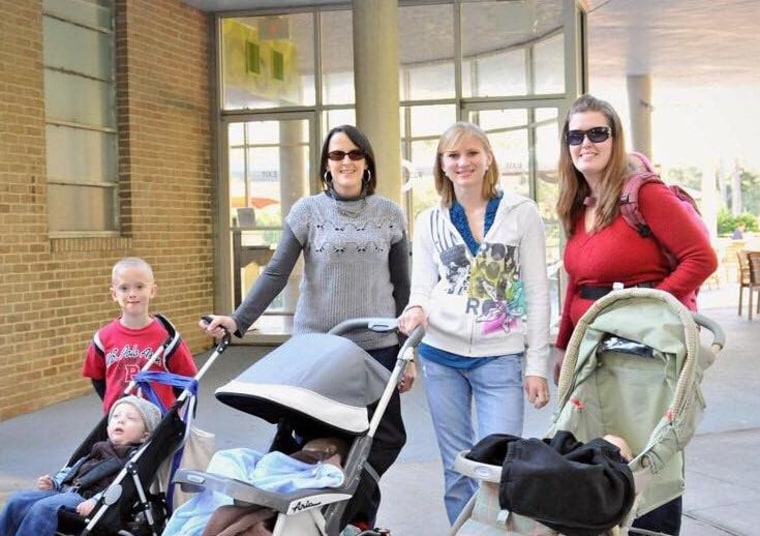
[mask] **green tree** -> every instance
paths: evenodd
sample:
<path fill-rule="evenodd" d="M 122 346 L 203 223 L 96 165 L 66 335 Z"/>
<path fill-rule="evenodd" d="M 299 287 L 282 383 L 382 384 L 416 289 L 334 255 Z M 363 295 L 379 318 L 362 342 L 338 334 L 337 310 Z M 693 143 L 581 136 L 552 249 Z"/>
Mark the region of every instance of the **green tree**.
<path fill-rule="evenodd" d="M 742 212 L 760 215 L 760 175 L 745 169 L 740 173 L 742 201 Z"/>
<path fill-rule="evenodd" d="M 719 211 L 717 219 L 718 233 L 720 235 L 730 235 L 739 223 L 744 223 L 745 227 L 745 232 L 756 232 L 760 229 L 760 225 L 758 223 L 758 219 L 755 215 L 748 212 L 744 212 L 736 216 L 733 216 L 730 210 L 724 207 Z"/>

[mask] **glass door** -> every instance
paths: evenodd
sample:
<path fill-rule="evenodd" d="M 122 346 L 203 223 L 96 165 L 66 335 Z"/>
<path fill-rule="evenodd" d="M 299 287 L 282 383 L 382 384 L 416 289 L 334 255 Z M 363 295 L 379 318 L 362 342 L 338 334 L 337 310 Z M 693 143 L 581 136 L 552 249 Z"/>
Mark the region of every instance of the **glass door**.
<path fill-rule="evenodd" d="M 231 237 L 232 306 L 237 307 L 271 258 L 282 232 L 284 220 L 293 204 L 304 195 L 309 195 L 317 185 L 312 184 L 311 163 L 317 158 L 311 153 L 314 123 L 312 116 L 279 115 L 275 116 L 225 120 L 222 125 L 225 150 L 228 187 L 228 226 Z M 297 299 L 301 268 L 299 261 L 285 288 L 269 306 L 261 319 L 252 327 L 268 334 L 288 334 Z"/>

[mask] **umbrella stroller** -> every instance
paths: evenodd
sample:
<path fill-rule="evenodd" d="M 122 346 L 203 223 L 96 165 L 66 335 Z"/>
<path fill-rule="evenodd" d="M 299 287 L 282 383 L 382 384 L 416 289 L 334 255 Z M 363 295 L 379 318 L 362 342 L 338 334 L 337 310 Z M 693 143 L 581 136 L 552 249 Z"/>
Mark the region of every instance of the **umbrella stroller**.
<path fill-rule="evenodd" d="M 505 449 L 503 465 L 488 464 L 471 458 L 467 452 L 459 454 L 456 464 L 459 471 L 480 481 L 480 488 L 451 530 L 456 536 L 479 535 L 545 535 L 572 534 L 653 534 L 630 526 L 636 518 L 681 495 L 684 488 L 684 450 L 694 433 L 705 406 L 700 387 L 704 372 L 724 345 L 725 338 L 721 327 L 704 316 L 692 313 L 670 294 L 654 289 L 633 288 L 614 291 L 597 301 L 579 321 L 567 348 L 558 386 L 558 408 L 543 443 L 547 445 L 561 434 L 571 433 L 578 441 L 590 444 L 609 434 L 624 439 L 631 449 L 632 458 L 619 474 L 630 475 L 631 499 L 618 504 L 619 510 L 604 523 L 567 514 L 567 501 L 578 500 L 584 511 L 594 512 L 594 505 L 569 483 L 562 489 L 544 489 L 552 480 L 538 477 L 543 468 L 534 463 L 534 479 L 524 472 L 525 480 L 518 482 L 513 476 L 517 467 L 523 470 L 533 461 L 518 454 L 539 440 L 519 440 Z M 516 496 L 518 488 L 526 498 L 537 492 L 553 499 L 553 504 L 542 504 L 543 511 Z M 610 486 L 609 472 L 597 465 L 588 469 L 598 472 L 602 486 Z M 700 325 L 713 337 L 710 346 L 700 343 Z M 601 511 L 603 502 L 610 506 L 608 493 L 596 503 Z"/>
<path fill-rule="evenodd" d="M 147 372 L 151 365 L 159 359 L 174 342 L 177 333 L 170 329 L 170 334 L 166 341 L 151 357 L 125 390 L 124 395 L 137 393 L 138 389 L 149 390 L 149 382 L 158 381 L 183 388 L 173 406 L 164 413 L 158 425 L 148 438 L 132 455 L 100 498 L 89 517 L 85 518 L 68 511 L 60 510 L 57 534 L 61 536 L 81 535 L 159 536 L 171 512 L 171 490 L 157 489 L 158 474 L 161 468 L 172 455 L 177 455 L 177 463 L 191 429 L 196 405 L 198 382 L 230 343 L 230 335 L 226 334 L 194 378 L 186 378 L 174 374 Z M 94 443 L 107 439 L 108 416 L 106 414 L 70 458 L 67 466 L 89 453 Z"/>
<path fill-rule="evenodd" d="M 363 472 L 373 472 L 367 461 L 379 422 L 413 352 L 423 334 L 421 329 L 411 335 L 400 349 L 395 367 L 391 373 L 353 342 L 340 335 L 355 329 L 396 330 L 396 319 L 364 319 L 346 320 L 326 334 L 311 333 L 293 337 L 227 384 L 217 389 L 216 396 L 221 402 L 277 425 L 270 452 L 295 453 L 311 440 L 322 438 L 338 438 L 348 444 L 348 452 L 342 464 L 344 481 L 336 487 L 309 487 L 286 491 L 271 491 L 244 480 L 210 472 L 179 470 L 174 480 L 185 491 L 211 491 L 229 496 L 235 504 L 270 514 L 268 531 L 274 535 L 337 536 L 343 527 L 343 513 L 347 502 L 357 490 Z"/>

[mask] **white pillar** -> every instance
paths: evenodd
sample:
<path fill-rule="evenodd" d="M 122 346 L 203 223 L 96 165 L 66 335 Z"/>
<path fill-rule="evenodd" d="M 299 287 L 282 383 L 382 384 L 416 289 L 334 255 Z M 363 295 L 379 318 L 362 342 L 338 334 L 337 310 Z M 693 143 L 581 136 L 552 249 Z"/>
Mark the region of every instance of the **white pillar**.
<path fill-rule="evenodd" d="M 400 204 L 402 176 L 401 169 L 399 96 L 399 61 L 398 8 L 396 0 L 353 0 L 353 27 L 354 67 L 357 125 L 368 137 L 374 149 L 377 169 L 377 193 Z"/>
<path fill-rule="evenodd" d="M 629 111 L 631 127 L 631 146 L 633 150 L 639 151 L 649 156 L 654 162 L 656 157 L 652 153 L 651 130 L 651 116 L 653 109 L 651 93 L 651 77 L 648 75 L 627 75 L 627 86 L 629 105 Z"/>

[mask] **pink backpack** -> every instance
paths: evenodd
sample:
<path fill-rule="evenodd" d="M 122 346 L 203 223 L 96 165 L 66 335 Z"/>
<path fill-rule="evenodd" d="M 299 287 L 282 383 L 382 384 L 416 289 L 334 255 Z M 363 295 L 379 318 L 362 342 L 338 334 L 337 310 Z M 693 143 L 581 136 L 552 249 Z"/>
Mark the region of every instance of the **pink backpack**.
<path fill-rule="evenodd" d="M 620 210 L 624 220 L 642 236 L 655 238 L 639 210 L 638 195 L 640 187 L 645 183 L 655 181 L 663 183 L 649 159 L 644 154 L 632 151 L 629 155 L 629 162 L 632 172 L 626 180 L 620 199 Z M 704 231 L 705 235 L 709 237 L 709 231 L 701 216 L 697 203 L 689 193 L 678 185 L 668 185 L 668 187 L 684 205 L 692 217 L 699 222 Z M 662 250 L 673 270 L 677 264 L 677 260 L 673 254 L 661 245 Z"/>

